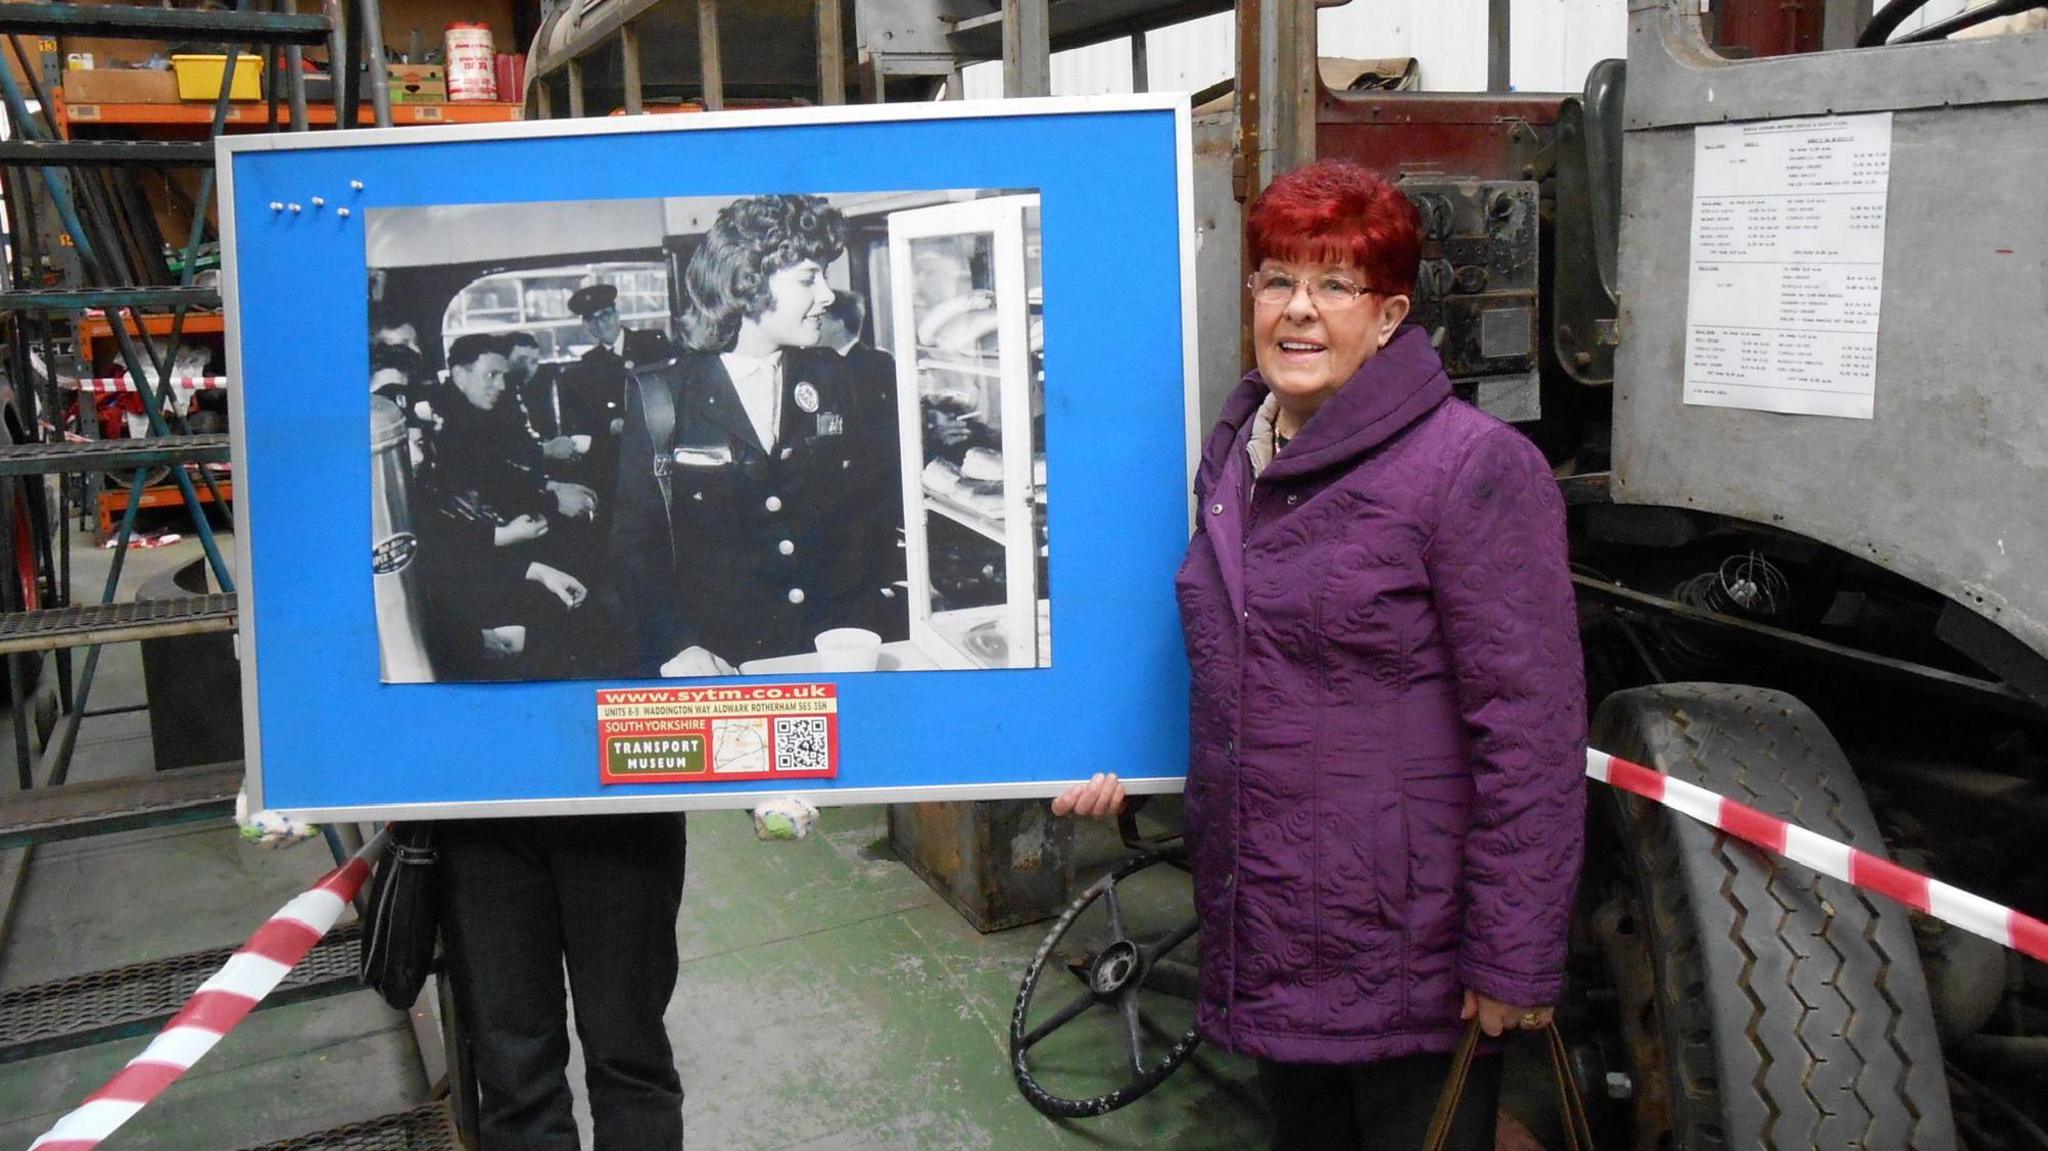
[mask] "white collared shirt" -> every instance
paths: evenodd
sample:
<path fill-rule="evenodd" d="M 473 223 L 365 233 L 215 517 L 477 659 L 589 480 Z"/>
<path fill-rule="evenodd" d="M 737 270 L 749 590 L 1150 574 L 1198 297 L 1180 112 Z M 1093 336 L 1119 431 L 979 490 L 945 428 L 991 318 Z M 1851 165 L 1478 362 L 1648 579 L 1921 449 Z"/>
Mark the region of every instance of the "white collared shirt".
<path fill-rule="evenodd" d="M 782 396 L 782 354 L 779 350 L 764 358 L 756 358 L 732 352 L 721 353 L 721 362 L 732 381 L 757 437 L 764 448 L 772 450 L 775 446 L 780 420 Z"/>

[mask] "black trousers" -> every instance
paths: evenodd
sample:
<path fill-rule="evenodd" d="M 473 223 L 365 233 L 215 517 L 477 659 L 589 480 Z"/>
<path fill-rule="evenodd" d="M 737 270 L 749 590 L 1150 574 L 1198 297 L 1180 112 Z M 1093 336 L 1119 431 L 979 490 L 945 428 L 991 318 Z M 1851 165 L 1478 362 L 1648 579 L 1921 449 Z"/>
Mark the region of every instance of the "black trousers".
<path fill-rule="evenodd" d="M 437 831 L 443 946 L 458 1010 L 473 1041 L 482 1151 L 579 1151 L 566 1068 L 569 1049 L 563 975 L 565 963 L 584 1055 L 597 1151 L 679 1151 L 683 1144 L 681 1083 L 662 1019 L 678 978 L 675 927 L 684 882 L 685 834 L 680 814 L 444 821 Z"/>
<path fill-rule="evenodd" d="M 1358 1065 L 1315 1065 L 1258 1061 L 1258 1083 L 1274 1121 L 1273 1151 L 1421 1151 L 1454 1059 L 1450 1054 L 1425 1054 Z M 1493 1151 L 1502 1075 L 1502 1056 L 1482 1054 L 1473 1060 L 1452 1126 L 1446 1151 Z"/>

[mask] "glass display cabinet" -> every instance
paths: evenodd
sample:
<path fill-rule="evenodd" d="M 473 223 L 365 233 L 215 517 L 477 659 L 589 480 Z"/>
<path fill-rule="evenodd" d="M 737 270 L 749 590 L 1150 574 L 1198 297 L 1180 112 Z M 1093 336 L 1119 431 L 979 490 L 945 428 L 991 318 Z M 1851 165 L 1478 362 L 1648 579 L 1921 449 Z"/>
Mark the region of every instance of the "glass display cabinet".
<path fill-rule="evenodd" d="M 1050 667 L 1050 609 L 1043 417 L 1043 358 L 1039 199 L 1036 195 L 1007 195 L 892 213 L 889 218 L 892 345 L 896 356 L 912 645 L 944 668 Z"/>

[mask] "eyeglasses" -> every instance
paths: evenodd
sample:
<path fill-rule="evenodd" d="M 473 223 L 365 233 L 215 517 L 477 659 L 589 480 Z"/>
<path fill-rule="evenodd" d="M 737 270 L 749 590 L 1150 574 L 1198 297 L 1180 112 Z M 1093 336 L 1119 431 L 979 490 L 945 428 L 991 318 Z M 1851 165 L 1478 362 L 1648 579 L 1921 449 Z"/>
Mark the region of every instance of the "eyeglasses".
<path fill-rule="evenodd" d="M 1246 283 L 1256 301 L 1261 304 L 1284 305 L 1291 301 L 1299 288 L 1306 284 L 1311 299 L 1318 307 L 1341 308 L 1350 306 L 1367 294 L 1385 294 L 1376 289 L 1358 284 L 1342 276 L 1326 275 L 1304 280 L 1288 273 L 1273 271 L 1261 271 L 1250 274 Z"/>

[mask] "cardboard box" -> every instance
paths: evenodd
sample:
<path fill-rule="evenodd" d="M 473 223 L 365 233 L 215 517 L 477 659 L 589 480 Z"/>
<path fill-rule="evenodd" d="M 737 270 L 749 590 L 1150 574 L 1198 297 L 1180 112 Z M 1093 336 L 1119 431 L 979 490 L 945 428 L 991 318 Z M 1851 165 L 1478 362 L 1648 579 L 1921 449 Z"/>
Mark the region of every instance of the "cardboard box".
<path fill-rule="evenodd" d="M 393 83 L 388 91 L 392 104 L 438 104 L 448 102 L 445 82 L 422 82 L 404 86 Z"/>
<path fill-rule="evenodd" d="M 436 64 L 389 64 L 387 70 L 389 95 L 393 103 L 405 104 L 444 103 L 447 98 L 445 66 Z"/>
<path fill-rule="evenodd" d="M 115 103 L 177 103 L 179 99 L 177 78 L 169 71 L 105 69 L 67 70 L 63 75 L 64 98 L 68 104 Z"/>
<path fill-rule="evenodd" d="M 445 86 L 446 78 L 445 66 L 438 64 L 389 64 L 386 71 L 391 88 L 423 84 L 440 84 Z"/>

